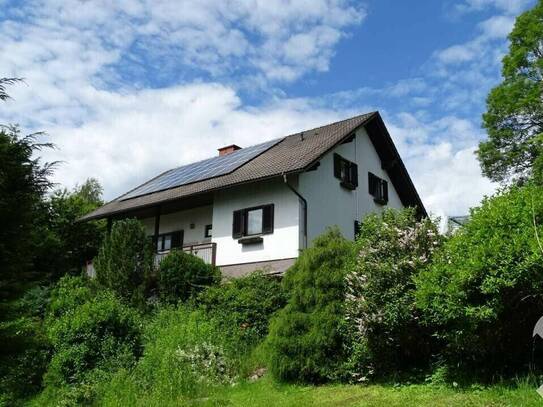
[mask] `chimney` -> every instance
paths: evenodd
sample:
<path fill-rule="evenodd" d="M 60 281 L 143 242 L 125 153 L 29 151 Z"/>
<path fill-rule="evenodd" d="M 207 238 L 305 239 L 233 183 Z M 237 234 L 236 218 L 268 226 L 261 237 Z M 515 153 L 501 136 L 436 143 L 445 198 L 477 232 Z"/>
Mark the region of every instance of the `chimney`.
<path fill-rule="evenodd" d="M 242 148 L 234 144 L 232 144 L 218 149 L 219 153 L 219 156 L 221 156 L 229 154 L 233 152 L 241 149 Z"/>

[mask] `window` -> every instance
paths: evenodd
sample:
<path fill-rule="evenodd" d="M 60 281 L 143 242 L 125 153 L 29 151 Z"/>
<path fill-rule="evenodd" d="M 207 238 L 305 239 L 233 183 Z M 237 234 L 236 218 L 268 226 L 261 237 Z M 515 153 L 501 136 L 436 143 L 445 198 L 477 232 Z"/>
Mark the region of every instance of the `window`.
<path fill-rule="evenodd" d="M 168 251 L 172 249 L 182 247 L 183 239 L 183 231 L 170 232 L 172 233 L 162 234 L 158 235 L 156 245 L 157 252 Z"/>
<path fill-rule="evenodd" d="M 334 176 L 341 180 L 340 186 L 353 190 L 358 186 L 358 173 L 357 164 L 354 163 L 345 159 L 338 154 L 334 154 Z"/>
<path fill-rule="evenodd" d="M 210 224 L 205 226 L 205 232 L 204 237 L 207 238 L 211 238 L 212 236 L 212 225 Z"/>
<path fill-rule="evenodd" d="M 369 193 L 374 197 L 374 201 L 382 205 L 386 205 L 388 201 L 388 185 L 387 181 L 378 177 L 370 172 L 369 171 L 368 176 Z"/>
<path fill-rule="evenodd" d="M 234 211 L 233 216 L 233 225 L 232 234 L 233 238 L 240 238 L 246 236 L 252 236 L 273 233 L 274 213 L 274 204 L 262 205 L 264 206 L 255 207 Z"/>

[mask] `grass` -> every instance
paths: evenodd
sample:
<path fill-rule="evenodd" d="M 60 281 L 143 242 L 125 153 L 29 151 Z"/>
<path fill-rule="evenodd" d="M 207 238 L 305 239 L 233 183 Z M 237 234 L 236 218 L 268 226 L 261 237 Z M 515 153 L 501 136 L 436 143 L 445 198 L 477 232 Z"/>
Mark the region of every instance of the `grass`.
<path fill-rule="evenodd" d="M 446 387 L 427 385 L 410 385 L 404 386 L 382 385 L 350 385 L 302 386 L 279 384 L 273 381 L 268 376 L 254 383 L 244 383 L 227 389 L 222 393 L 209 400 L 194 400 L 192 405 L 205 405 L 282 407 L 293 406 L 310 406 L 314 407 L 323 406 L 384 406 L 388 407 L 401 406 L 448 406 L 543 406 L 543 400 L 536 392 L 537 386 L 527 383 L 520 383 L 515 386 L 498 385 L 487 387 L 476 387 L 468 389 L 457 389 Z"/>

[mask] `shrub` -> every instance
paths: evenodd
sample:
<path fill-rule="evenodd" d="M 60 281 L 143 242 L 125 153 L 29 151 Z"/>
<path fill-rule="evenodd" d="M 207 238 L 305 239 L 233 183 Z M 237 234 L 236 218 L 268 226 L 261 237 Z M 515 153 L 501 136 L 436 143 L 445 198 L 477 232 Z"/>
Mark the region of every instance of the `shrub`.
<path fill-rule="evenodd" d="M 202 290 L 207 286 L 214 284 L 220 281 L 220 272 L 217 267 L 207 264 L 201 259 L 196 256 L 186 253 L 181 250 L 174 250 L 169 254 L 160 262 L 158 274 L 158 287 L 161 300 L 170 303 L 176 303 L 180 300 L 185 301 L 194 294 Z"/>
<path fill-rule="evenodd" d="M 99 391 L 101 395 L 99 405 L 192 405 L 196 399 L 210 396 L 214 389 L 218 389 L 223 385 L 236 381 L 240 355 L 235 341 L 230 339 L 203 311 L 194 311 L 182 304 L 178 309 L 166 308 L 161 310 L 145 329 L 145 350 L 135 368 L 130 371 L 120 371 Z"/>
<path fill-rule="evenodd" d="M 65 276 L 58 281 L 51 291 L 51 294 L 46 315 L 47 319 L 56 319 L 72 311 L 79 306 L 88 301 L 95 295 L 95 289 L 93 283 L 85 277 Z"/>
<path fill-rule="evenodd" d="M 54 350 L 54 354 L 45 377 L 46 384 L 56 386 L 67 384 L 81 383 L 89 372 L 94 369 L 113 370 L 119 367 L 129 366 L 134 362 L 134 358 L 140 353 L 140 337 L 141 323 L 137 313 L 120 302 L 111 292 L 103 291 L 94 297 L 56 318 L 48 318 L 46 329 L 48 337 Z"/>
<path fill-rule="evenodd" d="M 397 210 L 390 209 L 378 214 L 371 214 L 364 218 L 355 245 L 357 254 L 356 260 L 349 268 L 347 279 L 346 312 L 348 331 L 350 337 L 348 370 L 354 378 L 359 380 L 373 373 L 380 375 L 396 372 L 428 362 L 430 354 L 430 333 L 419 324 L 419 313 L 415 306 L 413 277 L 429 262 L 432 254 L 442 241 L 436 226 L 430 219 L 417 220 L 413 209 Z"/>
<path fill-rule="evenodd" d="M 291 381 L 322 382 L 337 376 L 339 367 L 343 360 L 343 337 L 341 333 L 343 318 L 343 310 L 345 291 L 345 265 L 352 255 L 352 244 L 342 237 L 339 230 L 335 227 L 313 241 L 313 246 L 303 251 L 296 262 L 287 272 L 284 278 L 284 286 L 289 293 L 288 304 L 272 320 L 268 339 L 269 355 L 269 367 L 274 376 L 282 380 Z"/>
<path fill-rule="evenodd" d="M 471 211 L 471 220 L 448 241 L 436 256 L 432 265 L 417 278 L 417 304 L 423 311 L 426 321 L 437 326 L 437 334 L 444 342 L 443 358 L 449 367 L 457 367 L 465 371 L 493 374 L 513 373 L 526 366 L 531 359 L 532 333 L 535 324 L 543 314 L 543 250 L 537 238 L 543 236 L 543 188 L 528 185 L 523 187 L 514 187 L 484 200 L 481 206 Z"/>
<path fill-rule="evenodd" d="M 219 323 L 221 327 L 232 335 L 238 337 L 241 342 L 249 346 L 255 345 L 267 335 L 269 322 L 272 315 L 286 305 L 286 295 L 281 286 L 280 281 L 276 278 L 265 275 L 261 272 L 255 272 L 247 276 L 231 280 L 221 285 L 208 288 L 197 297 L 196 304 Z"/>
<path fill-rule="evenodd" d="M 144 301 L 146 286 L 153 267 L 153 252 L 150 240 L 146 235 L 145 228 L 137 219 L 125 219 L 114 223 L 110 233 L 106 236 L 97 256 L 94 261 L 97 280 L 101 285 L 114 291 L 122 298 L 140 306 Z"/>

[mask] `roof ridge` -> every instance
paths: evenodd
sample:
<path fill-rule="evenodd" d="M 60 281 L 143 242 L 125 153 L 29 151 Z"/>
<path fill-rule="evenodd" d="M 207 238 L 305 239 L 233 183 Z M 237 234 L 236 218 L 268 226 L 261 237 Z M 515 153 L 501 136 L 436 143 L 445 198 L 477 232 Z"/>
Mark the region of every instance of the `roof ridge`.
<path fill-rule="evenodd" d="M 340 123 L 345 122 L 366 116 L 368 118 L 378 113 L 378 111 L 373 111 L 371 112 L 365 113 L 354 116 L 344 119 L 340 120 L 330 123 L 317 127 L 310 129 L 298 131 L 298 132 L 287 135 L 285 138 L 287 137 L 294 136 L 298 135 L 302 133 L 310 132 L 335 125 L 339 124 Z"/>

